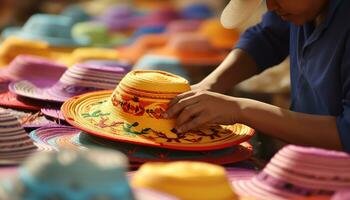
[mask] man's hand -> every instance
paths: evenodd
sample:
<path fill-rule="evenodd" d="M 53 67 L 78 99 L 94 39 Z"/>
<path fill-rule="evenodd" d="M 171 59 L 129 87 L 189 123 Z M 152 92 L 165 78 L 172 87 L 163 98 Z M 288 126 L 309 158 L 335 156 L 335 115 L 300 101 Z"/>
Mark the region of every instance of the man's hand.
<path fill-rule="evenodd" d="M 172 100 L 169 105 L 169 108 L 165 117 L 170 118 L 176 118 L 176 129 L 180 132 L 185 132 L 189 130 L 198 128 L 206 124 L 234 124 L 237 120 L 239 109 L 238 103 L 234 97 L 232 97 L 204 90 L 199 87 L 193 87 L 192 86 L 193 90 L 179 95 Z"/>

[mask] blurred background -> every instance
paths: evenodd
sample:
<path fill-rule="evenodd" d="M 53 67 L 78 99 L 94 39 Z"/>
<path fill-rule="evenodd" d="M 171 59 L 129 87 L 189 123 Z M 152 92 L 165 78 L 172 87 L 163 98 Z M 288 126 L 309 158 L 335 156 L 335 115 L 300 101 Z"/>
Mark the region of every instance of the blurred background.
<path fill-rule="evenodd" d="M 259 22 L 266 9 L 264 5 L 242 25 L 233 30 L 224 29 L 220 24 L 220 15 L 229 0 L 73 0 L 0 0 L 0 29 L 2 33 L 0 51 L 0 58 L 5 66 L 24 50 L 14 53 L 7 49 L 10 38 L 15 37 L 27 40 L 41 41 L 46 42 L 53 53 L 45 56 L 69 67 L 79 62 L 100 59 L 115 59 L 129 64 L 134 69 L 158 69 L 168 71 L 182 76 L 188 79 L 191 84 L 197 83 L 214 70 L 234 46 L 242 32 L 249 27 Z M 273 104 L 285 108 L 289 108 L 289 64 L 288 60 L 232 88 L 228 94 L 236 96 L 247 97 Z M 275 141 L 258 134 L 253 142 L 260 157 L 270 157 L 283 143 Z M 66 37 L 77 45 L 58 43 L 60 37 Z M 61 23 L 57 16 L 64 16 L 70 18 L 69 25 Z M 115 55 L 106 49 L 118 51 L 118 56 Z M 27 50 L 24 54 L 30 54 L 37 51 Z M 96 48 L 103 49 L 97 51 Z M 85 50 L 81 50 L 82 46 Z"/>

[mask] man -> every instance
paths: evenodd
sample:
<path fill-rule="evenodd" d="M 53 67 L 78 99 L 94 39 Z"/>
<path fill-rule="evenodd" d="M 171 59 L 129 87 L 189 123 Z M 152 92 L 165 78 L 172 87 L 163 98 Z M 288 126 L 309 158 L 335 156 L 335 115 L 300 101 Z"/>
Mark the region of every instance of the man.
<path fill-rule="evenodd" d="M 166 117 L 177 117 L 176 126 L 180 132 L 195 128 L 204 124 L 213 123 L 223 124 L 244 123 L 262 132 L 290 143 L 313 146 L 350 152 L 350 23 L 346 21 L 350 19 L 350 1 L 342 0 L 265 0 L 269 11 L 265 14 L 261 23 L 249 29 L 242 35 L 238 44 L 218 68 L 198 84 L 192 86 L 192 91 L 177 96 L 170 104 Z M 291 110 L 287 110 L 271 105 L 248 99 L 227 96 L 220 94 L 239 82 L 269 67 L 279 63 L 290 54 L 291 66 Z M 243 0 L 232 0 L 228 6 L 236 6 L 240 4 L 245 4 Z M 225 10 L 222 16 L 227 17 L 221 21 L 225 23 L 236 20 L 228 19 Z M 236 10 L 231 7 L 231 12 Z M 250 2 L 255 0 L 244 0 Z"/>

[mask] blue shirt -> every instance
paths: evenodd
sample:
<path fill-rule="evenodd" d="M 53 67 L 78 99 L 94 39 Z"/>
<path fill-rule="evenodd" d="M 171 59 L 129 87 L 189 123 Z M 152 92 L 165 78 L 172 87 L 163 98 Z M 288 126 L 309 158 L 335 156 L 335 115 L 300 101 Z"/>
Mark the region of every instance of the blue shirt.
<path fill-rule="evenodd" d="M 341 142 L 345 151 L 350 152 L 350 9 L 350 0 L 330 0 L 328 13 L 325 19 L 315 28 L 312 23 L 307 23 L 301 26 L 297 26 L 283 20 L 273 12 L 266 12 L 261 23 L 247 30 L 241 37 L 236 47 L 244 50 L 254 58 L 260 71 L 277 64 L 290 55 L 291 75 L 291 110 L 311 114 L 336 116 L 336 123 Z"/>

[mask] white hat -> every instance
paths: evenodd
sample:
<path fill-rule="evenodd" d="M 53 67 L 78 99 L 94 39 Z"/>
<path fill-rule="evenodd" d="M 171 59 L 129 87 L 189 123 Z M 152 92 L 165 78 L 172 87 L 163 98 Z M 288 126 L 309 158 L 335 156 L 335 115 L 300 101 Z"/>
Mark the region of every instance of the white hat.
<path fill-rule="evenodd" d="M 256 11 L 262 2 L 262 0 L 231 0 L 227 5 L 223 11 L 221 15 L 221 22 L 224 27 L 229 29 L 236 28 L 244 22 L 249 19 L 249 17 L 253 15 L 254 11 Z"/>

